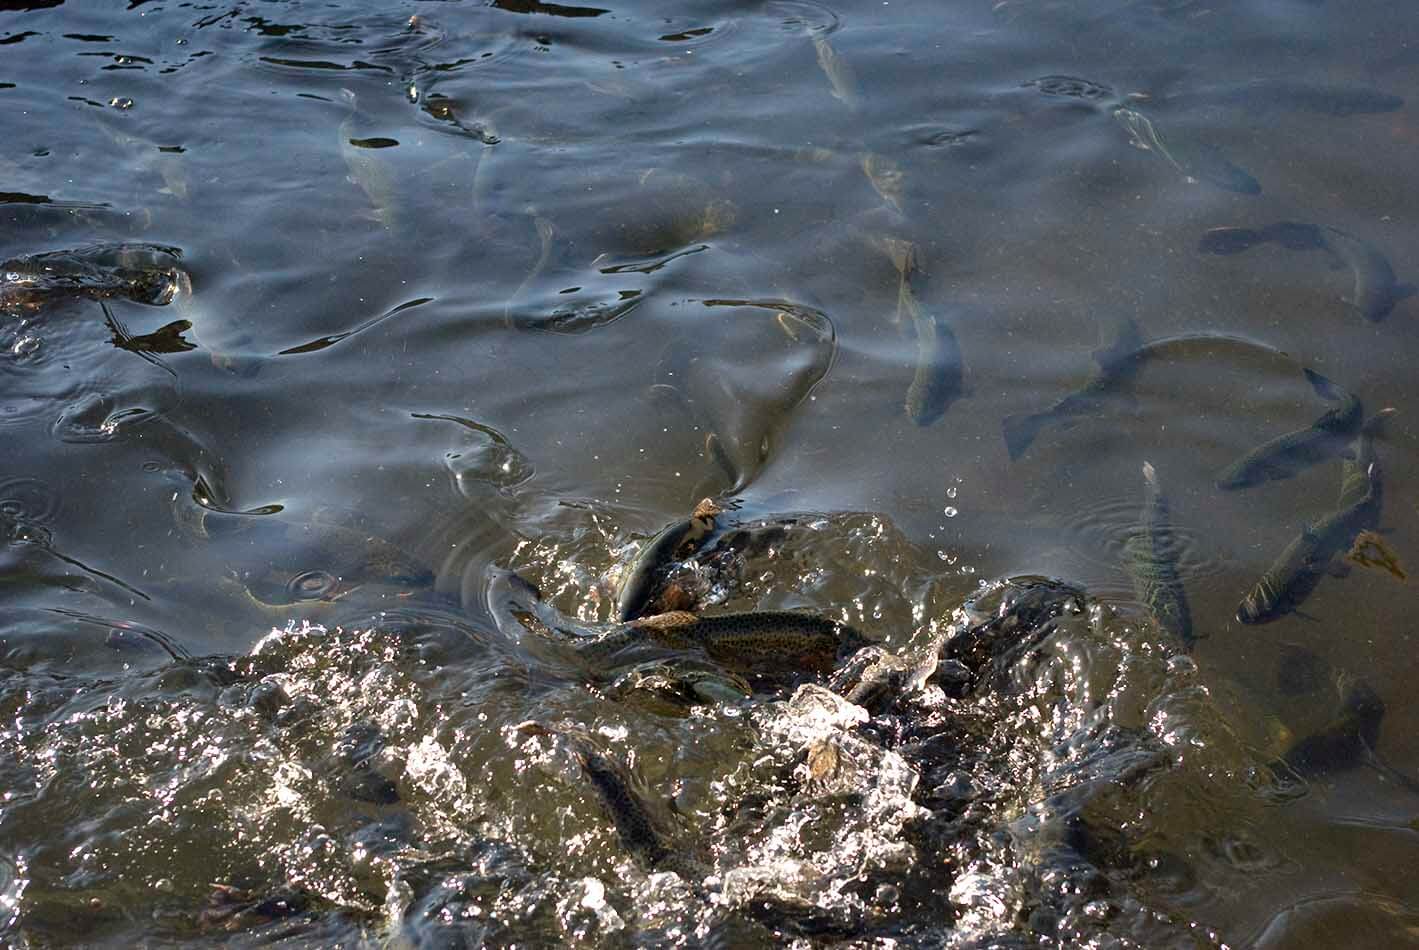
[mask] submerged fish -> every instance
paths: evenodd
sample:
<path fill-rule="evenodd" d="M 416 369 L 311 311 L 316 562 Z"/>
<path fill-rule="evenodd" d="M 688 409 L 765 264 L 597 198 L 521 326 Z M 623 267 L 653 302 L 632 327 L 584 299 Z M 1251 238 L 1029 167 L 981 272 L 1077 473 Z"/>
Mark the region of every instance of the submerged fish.
<path fill-rule="evenodd" d="M 961 394 L 963 370 L 960 348 L 953 331 L 939 314 L 924 312 L 908 284 L 904 278 L 899 293 L 899 305 L 912 319 L 917 337 L 917 356 L 914 375 L 906 393 L 905 406 L 908 415 L 918 426 L 926 426 L 942 416 L 950 404 Z"/>
<path fill-rule="evenodd" d="M 1043 412 L 1007 416 L 1003 422 L 1003 432 L 1010 458 L 1014 460 L 1019 458 L 1044 428 L 1075 418 L 1096 415 L 1117 398 L 1118 391 L 1133 380 L 1147 355 L 1140 333 L 1133 320 L 1126 320 L 1120 328 L 1118 337 L 1112 345 L 1093 352 L 1098 367 L 1081 388 L 1065 396 Z"/>
<path fill-rule="evenodd" d="M 338 128 L 340 151 L 349 172 L 349 177 L 362 191 L 370 203 L 368 216 L 387 229 L 395 228 L 396 222 L 393 176 L 388 162 L 376 154 L 380 147 L 393 140 L 355 138 L 353 133 L 357 112 L 357 95 L 349 89 L 342 89 L 343 96 L 350 103 L 350 112 Z"/>
<path fill-rule="evenodd" d="M 813 31 L 810 36 L 816 52 L 818 64 L 829 81 L 833 96 L 850 109 L 856 109 L 859 103 L 858 85 L 853 70 L 835 51 L 822 31 Z"/>
<path fill-rule="evenodd" d="M 1381 480 L 1372 437 L 1391 410 L 1387 410 L 1367 420 L 1352 444 L 1351 457 L 1343 459 L 1341 487 L 1337 509 L 1318 521 L 1304 526 L 1298 537 L 1291 542 L 1242 601 L 1236 613 L 1238 621 L 1249 624 L 1266 622 L 1294 610 L 1310 595 L 1324 573 L 1338 570 L 1333 564 L 1336 556 L 1349 550 L 1360 533 L 1377 525 L 1381 505 Z"/>
<path fill-rule="evenodd" d="M 1139 529 L 1127 540 L 1125 547 L 1128 568 L 1133 580 L 1137 598 L 1162 630 L 1176 638 L 1189 650 L 1195 642 L 1189 606 L 1179 574 L 1168 503 L 1162 492 L 1153 466 L 1145 460 L 1142 470 L 1145 481 L 1145 497 Z"/>
<path fill-rule="evenodd" d="M 614 826 L 622 844 L 645 868 L 674 870 L 699 877 L 705 872 L 695 861 L 670 846 L 674 828 L 670 815 L 652 806 L 652 797 L 644 791 L 643 784 L 625 765 L 603 750 L 592 736 L 579 729 L 568 727 L 551 728 L 529 720 L 512 728 L 517 732 L 527 735 L 557 736 L 568 743 L 584 777 L 591 785 Z"/>
<path fill-rule="evenodd" d="M 1374 689 L 1362 681 L 1352 682 L 1343 697 L 1337 715 L 1322 728 L 1292 744 L 1272 768 L 1278 770 L 1282 768 L 1299 777 L 1310 779 L 1366 766 L 1409 790 L 1419 793 L 1419 781 L 1388 764 L 1376 753 L 1379 733 L 1386 706 Z"/>
<path fill-rule="evenodd" d="M 1397 283 L 1393 269 L 1385 255 L 1372 245 L 1346 232 L 1327 226 L 1291 221 L 1282 221 L 1260 229 L 1225 227 L 1210 229 L 1199 242 L 1199 251 L 1219 255 L 1237 254 L 1263 243 L 1275 243 L 1291 250 L 1327 250 L 1341 265 L 1350 268 L 1353 276 L 1352 291 L 1343 300 L 1371 322 L 1379 322 L 1391 311 L 1397 302 L 1413 293 L 1412 286 Z"/>
<path fill-rule="evenodd" d="M 691 556 L 715 528 L 714 518 L 725 511 L 708 497 L 697 504 L 689 518 L 668 525 L 644 545 L 623 578 L 618 591 L 615 618 L 621 621 L 629 621 L 641 616 L 655 592 L 655 584 L 671 561 Z"/>
<path fill-rule="evenodd" d="M 1313 465 L 1342 453 L 1352 443 L 1355 428 L 1361 419 L 1361 405 L 1358 398 L 1308 368 L 1303 371 L 1318 395 L 1339 403 L 1307 427 L 1289 432 L 1268 441 L 1248 452 L 1221 471 L 1216 480 L 1217 487 L 1224 490 L 1248 487 L 1270 480 L 1286 479 Z"/>
<path fill-rule="evenodd" d="M 905 176 L 899 165 L 891 159 L 878 153 L 867 153 L 861 159 L 860 164 L 871 185 L 880 198 L 898 213 L 902 212 Z"/>
<path fill-rule="evenodd" d="M 1398 300 L 1412 292 L 1410 288 L 1398 285 L 1392 268 L 1386 256 L 1372 245 L 1348 233 L 1326 226 L 1319 227 L 1325 247 L 1353 271 L 1354 282 L 1350 296 L 1342 299 L 1369 321 L 1378 322 L 1388 315 Z"/>
<path fill-rule="evenodd" d="M 1151 119 L 1136 110 L 1121 106 L 1114 110 L 1114 115 L 1129 132 L 1134 145 L 1142 149 L 1156 152 L 1171 164 L 1190 181 L 1203 181 L 1226 190 L 1242 194 L 1255 195 L 1261 192 L 1261 186 L 1248 172 L 1232 163 L 1215 147 L 1205 143 L 1182 138 L 1169 138 L 1166 142 Z"/>

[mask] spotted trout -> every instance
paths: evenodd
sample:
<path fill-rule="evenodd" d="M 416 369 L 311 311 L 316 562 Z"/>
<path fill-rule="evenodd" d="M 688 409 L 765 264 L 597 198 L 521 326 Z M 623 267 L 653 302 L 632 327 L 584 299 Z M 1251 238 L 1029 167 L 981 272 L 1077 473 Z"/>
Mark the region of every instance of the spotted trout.
<path fill-rule="evenodd" d="M 1343 460 L 1341 486 L 1337 509 L 1315 522 L 1302 527 L 1299 536 L 1292 541 L 1240 603 L 1236 615 L 1239 622 L 1251 624 L 1267 622 L 1296 609 L 1313 591 L 1324 573 L 1335 570 L 1332 563 L 1336 556 L 1350 549 L 1359 533 L 1376 527 L 1381 507 L 1381 484 L 1379 467 L 1373 445 L 1373 436 L 1393 410 L 1385 410 L 1366 421 L 1352 444 L 1351 456 Z"/>
<path fill-rule="evenodd" d="M 704 616 L 678 611 L 643 618 L 628 625 L 627 635 L 639 636 L 670 647 L 698 646 L 712 659 L 733 671 L 758 675 L 793 674 L 808 672 L 826 675 L 843 659 L 872 642 L 857 630 L 845 624 L 815 615 L 793 611 L 754 611 Z"/>

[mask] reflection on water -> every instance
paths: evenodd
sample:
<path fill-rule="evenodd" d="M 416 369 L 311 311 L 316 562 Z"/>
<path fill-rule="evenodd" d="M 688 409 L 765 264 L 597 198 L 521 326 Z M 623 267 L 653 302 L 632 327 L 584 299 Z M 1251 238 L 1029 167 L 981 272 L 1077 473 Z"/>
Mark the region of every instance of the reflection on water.
<path fill-rule="evenodd" d="M 1404 5 L 1134 0 L 643 5 L 499 2 L 484 5 L 82 8 L 34 1 L 0 11 L 8 136 L 0 147 L 0 599 L 1 927 L 14 945 L 225 941 L 731 946 L 889 939 L 922 945 L 1129 940 L 1146 946 L 1396 944 L 1414 936 L 1411 850 L 1419 753 L 1404 660 L 1416 537 L 1412 162 L 1416 73 Z M 658 608 L 790 616 L 618 626 L 618 602 L 635 578 L 649 579 Z M 847 625 L 877 643 L 849 656 L 812 647 L 815 624 Z M 660 545 L 707 495 L 721 511 L 694 544 Z"/>

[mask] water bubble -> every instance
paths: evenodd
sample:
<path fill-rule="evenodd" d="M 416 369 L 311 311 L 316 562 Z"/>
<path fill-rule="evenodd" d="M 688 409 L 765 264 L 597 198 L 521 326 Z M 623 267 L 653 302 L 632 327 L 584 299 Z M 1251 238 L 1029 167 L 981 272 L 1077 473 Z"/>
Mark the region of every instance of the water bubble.
<path fill-rule="evenodd" d="M 24 334 L 16 339 L 11 349 L 12 355 L 21 359 L 34 356 L 41 348 L 41 338 L 32 334 Z"/>
<path fill-rule="evenodd" d="M 115 97 L 110 100 L 109 105 L 114 108 L 125 111 L 131 109 L 135 104 L 134 99 L 127 97 Z"/>
<path fill-rule="evenodd" d="M 946 517 L 952 518 L 957 517 L 958 511 L 955 507 L 949 506 L 942 510 Z"/>
<path fill-rule="evenodd" d="M 957 497 L 958 489 L 954 486 L 952 486 L 947 489 L 946 493 L 947 497 L 953 499 Z"/>

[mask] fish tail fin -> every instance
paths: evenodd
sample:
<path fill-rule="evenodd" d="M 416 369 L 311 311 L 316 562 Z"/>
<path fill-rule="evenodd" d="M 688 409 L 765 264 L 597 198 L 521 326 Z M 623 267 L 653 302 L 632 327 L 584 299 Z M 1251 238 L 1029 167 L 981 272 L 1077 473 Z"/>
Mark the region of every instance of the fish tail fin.
<path fill-rule="evenodd" d="M 1315 391 L 1320 397 L 1330 401 L 1341 401 L 1346 398 L 1346 394 L 1335 384 L 1327 378 L 1309 368 L 1303 368 L 1303 372 Z"/>
<path fill-rule="evenodd" d="M 1003 433 L 1009 456 L 1012 461 L 1018 459 L 1026 450 L 1036 437 L 1043 423 L 1043 417 L 1036 413 L 1008 415 L 1002 422 Z"/>

